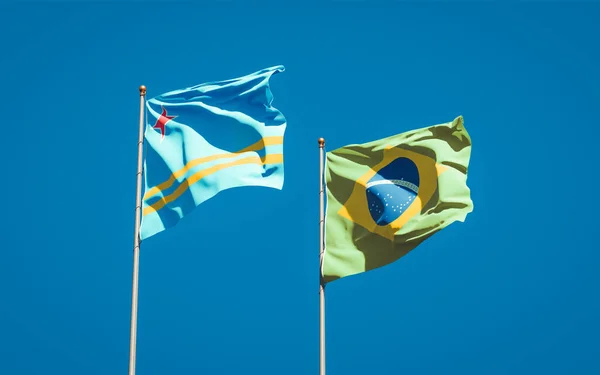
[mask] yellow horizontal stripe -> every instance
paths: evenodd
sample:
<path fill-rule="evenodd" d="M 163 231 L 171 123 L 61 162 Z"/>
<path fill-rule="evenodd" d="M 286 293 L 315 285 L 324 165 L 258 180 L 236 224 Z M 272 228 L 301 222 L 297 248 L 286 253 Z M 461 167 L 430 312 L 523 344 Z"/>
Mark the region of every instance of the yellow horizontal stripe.
<path fill-rule="evenodd" d="M 269 154 L 262 158 L 254 155 L 230 162 L 216 165 L 197 172 L 186 179 L 177 187 L 173 193 L 162 198 L 148 207 L 144 208 L 143 213 L 144 216 L 157 211 L 162 208 L 167 204 L 173 201 L 182 195 L 190 186 L 204 178 L 223 169 L 235 166 L 249 164 L 274 164 L 283 162 L 283 154 Z"/>
<path fill-rule="evenodd" d="M 246 152 L 257 151 L 262 149 L 269 145 L 277 145 L 283 143 L 283 136 L 272 136 L 270 137 L 265 137 L 253 144 L 241 150 L 234 153 L 217 154 L 199 158 L 189 161 L 183 168 L 173 173 L 168 180 L 148 190 L 145 194 L 143 199 L 145 200 L 172 186 L 175 181 L 187 173 L 191 169 L 203 163 L 211 161 L 234 157 Z"/>

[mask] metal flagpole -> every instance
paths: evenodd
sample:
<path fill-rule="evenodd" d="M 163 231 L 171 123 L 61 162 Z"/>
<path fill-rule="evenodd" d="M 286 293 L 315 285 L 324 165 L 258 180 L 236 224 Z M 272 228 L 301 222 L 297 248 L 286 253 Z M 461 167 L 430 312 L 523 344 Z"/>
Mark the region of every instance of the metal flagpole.
<path fill-rule="evenodd" d="M 325 139 L 320 137 L 318 141 L 320 152 L 320 375 L 325 375 L 325 299 L 325 285 L 322 271 L 324 251 L 324 175 L 323 173 L 324 169 L 324 151 Z"/>
<path fill-rule="evenodd" d="M 138 305 L 138 294 L 139 262 L 140 240 L 139 234 L 141 221 L 142 181 L 143 162 L 142 164 L 143 152 L 144 130 L 144 109 L 146 90 L 146 86 L 139 86 L 140 98 L 140 112 L 139 127 L 138 150 L 137 183 L 135 219 L 133 261 L 132 301 L 130 331 L 130 348 L 129 375 L 135 375 L 136 353 L 137 315 Z"/>

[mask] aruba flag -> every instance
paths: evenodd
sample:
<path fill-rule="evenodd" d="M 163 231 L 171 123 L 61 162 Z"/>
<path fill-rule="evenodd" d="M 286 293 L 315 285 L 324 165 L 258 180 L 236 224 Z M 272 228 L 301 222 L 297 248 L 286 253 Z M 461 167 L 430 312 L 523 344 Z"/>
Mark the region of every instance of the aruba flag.
<path fill-rule="evenodd" d="M 284 71 L 284 66 L 275 66 L 238 78 L 222 81 L 210 82 L 160 95 L 147 101 L 147 119 L 145 138 L 147 144 L 144 161 L 144 190 L 140 236 L 142 240 L 177 224 L 179 220 L 200 204 L 226 189 L 245 186 L 260 186 L 282 189 L 284 177 L 283 168 L 283 138 L 286 127 L 286 120 L 282 113 L 271 105 L 273 98 L 270 88 L 269 81 L 272 75 Z"/>
<path fill-rule="evenodd" d="M 322 267 L 322 276 L 326 282 L 381 267 L 402 257 L 432 235 L 455 221 L 463 221 L 473 209 L 470 190 L 466 184 L 468 166 L 471 152 L 471 140 L 460 116 L 451 122 L 415 130 L 363 144 L 346 146 L 327 153 L 326 170 L 327 208 L 325 222 L 325 250 Z"/>

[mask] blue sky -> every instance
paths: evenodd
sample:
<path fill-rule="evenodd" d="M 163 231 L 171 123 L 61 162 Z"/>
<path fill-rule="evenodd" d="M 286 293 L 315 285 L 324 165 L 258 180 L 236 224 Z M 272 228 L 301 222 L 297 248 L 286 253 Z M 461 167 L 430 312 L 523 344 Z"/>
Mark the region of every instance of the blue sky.
<path fill-rule="evenodd" d="M 231 1 L 190 3 L 142 2 L 9 2 L 0 3 L 2 136 L 3 217 L 0 232 L 0 374 L 126 374 L 128 357 L 139 84 L 148 86 L 148 97 L 200 83 L 239 76 L 282 63 L 287 71 L 272 78 L 274 104 L 287 118 L 284 189 L 248 188 L 226 191 L 202 205 L 173 228 L 142 243 L 137 374 L 316 374 L 318 370 L 318 137 L 325 137 L 329 150 L 351 143 L 361 143 L 463 116 L 473 144 L 468 181 L 475 207 L 465 222 L 452 224 L 402 259 L 386 267 L 332 283 L 327 294 L 327 374 L 600 374 L 600 303 L 598 299 L 600 255 L 596 243 L 598 105 L 600 97 L 599 3 L 536 2 L 522 3 L 334 1 L 292 3 Z"/>

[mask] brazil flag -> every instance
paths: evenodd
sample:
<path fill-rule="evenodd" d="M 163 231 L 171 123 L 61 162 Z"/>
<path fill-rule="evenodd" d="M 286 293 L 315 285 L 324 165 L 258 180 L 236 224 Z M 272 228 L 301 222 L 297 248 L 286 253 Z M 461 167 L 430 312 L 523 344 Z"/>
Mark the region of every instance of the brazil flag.
<path fill-rule="evenodd" d="M 325 224 L 325 251 L 322 268 L 323 277 L 325 282 L 378 268 L 399 259 L 432 235 L 457 220 L 464 221 L 467 214 L 474 209 L 466 181 L 471 149 L 471 140 L 463 124 L 463 117 L 459 116 L 451 122 L 415 130 L 360 145 L 349 145 L 327 153 L 326 174 L 327 205 Z"/>

